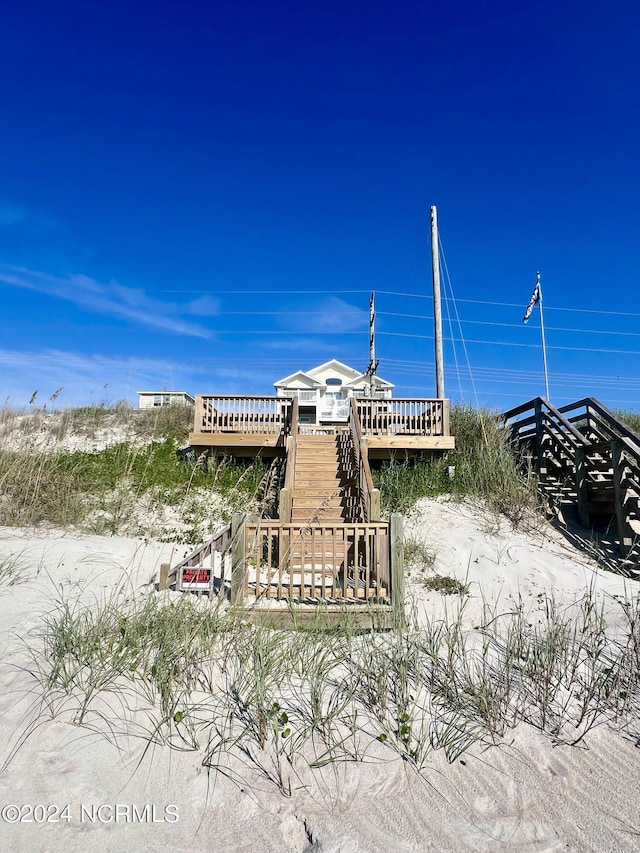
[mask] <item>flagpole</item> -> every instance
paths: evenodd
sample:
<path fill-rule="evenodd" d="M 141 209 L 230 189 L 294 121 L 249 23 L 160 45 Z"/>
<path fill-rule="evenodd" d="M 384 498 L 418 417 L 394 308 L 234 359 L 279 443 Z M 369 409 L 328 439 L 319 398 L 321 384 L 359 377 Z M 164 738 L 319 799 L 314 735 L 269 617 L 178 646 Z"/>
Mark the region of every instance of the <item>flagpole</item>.
<path fill-rule="evenodd" d="M 547 362 L 546 345 L 543 312 L 543 302 L 542 291 L 540 281 L 540 272 L 537 272 L 537 284 L 539 295 L 540 316 L 542 341 L 543 357 L 545 381 L 546 399 L 549 403 L 549 392 L 548 373 Z"/>

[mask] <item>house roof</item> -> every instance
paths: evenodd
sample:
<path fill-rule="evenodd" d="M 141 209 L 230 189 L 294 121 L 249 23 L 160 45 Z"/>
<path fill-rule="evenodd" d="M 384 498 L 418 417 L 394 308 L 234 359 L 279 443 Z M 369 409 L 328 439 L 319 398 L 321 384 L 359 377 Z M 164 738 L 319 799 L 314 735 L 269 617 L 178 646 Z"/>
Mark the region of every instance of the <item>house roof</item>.
<path fill-rule="evenodd" d="M 297 380 L 307 380 L 311 385 L 318 386 L 322 386 L 323 383 L 316 379 L 307 372 L 305 372 L 300 370 L 274 383 L 274 387 L 286 386 Z"/>
<path fill-rule="evenodd" d="M 353 387 L 363 381 L 367 381 L 367 374 L 357 370 L 343 363 L 336 359 L 332 359 L 305 371 L 300 370 L 274 383 L 274 387 L 286 387 L 294 381 L 304 380 L 308 381 L 317 387 L 326 384 L 315 378 L 314 374 L 320 373 L 329 369 L 335 369 L 337 373 L 341 374 L 348 380 L 343 384 L 347 387 Z M 394 388 L 393 384 L 376 375 L 373 378 L 373 383 L 378 386 L 389 388 Z"/>
<path fill-rule="evenodd" d="M 330 368 L 349 376 L 353 379 L 361 375 L 361 372 L 343 363 L 336 359 L 332 359 L 328 361 L 310 369 L 308 373 L 312 375 Z"/>
<path fill-rule="evenodd" d="M 195 402 L 194 397 L 189 393 L 185 391 L 178 391 L 162 389 L 163 390 L 145 390 L 136 392 L 139 395 L 168 395 L 185 396 L 192 400 Z"/>
<path fill-rule="evenodd" d="M 394 384 L 389 382 L 381 377 L 374 375 L 371 381 L 374 385 L 382 387 L 391 388 L 395 387 Z M 362 381 L 367 381 L 367 374 L 359 374 L 356 378 L 345 384 L 345 386 L 349 387 L 358 385 Z"/>

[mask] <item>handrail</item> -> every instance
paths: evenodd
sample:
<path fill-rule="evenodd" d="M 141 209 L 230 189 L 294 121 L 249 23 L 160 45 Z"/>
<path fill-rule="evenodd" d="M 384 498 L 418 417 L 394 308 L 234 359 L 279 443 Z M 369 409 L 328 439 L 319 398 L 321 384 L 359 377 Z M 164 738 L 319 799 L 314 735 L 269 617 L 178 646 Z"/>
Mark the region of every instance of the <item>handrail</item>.
<path fill-rule="evenodd" d="M 632 429 L 605 406 L 596 399 L 589 397 L 564 406 L 559 409 L 560 412 L 569 412 L 583 407 L 587 409 L 587 419 L 591 409 L 600 414 L 605 420 L 605 424 L 615 437 L 627 439 L 637 445 L 640 451 L 640 435 Z"/>
<path fill-rule="evenodd" d="M 297 398 L 293 398 L 293 404 L 291 414 L 290 429 L 290 433 L 287 444 L 286 469 L 285 473 L 284 488 L 288 489 L 292 491 L 294 484 L 297 447 L 297 440 L 299 420 L 299 406 Z"/>
<path fill-rule="evenodd" d="M 196 566 L 205 558 L 215 552 L 222 554 L 228 551 L 232 543 L 231 523 L 221 528 L 209 539 L 185 557 L 171 569 L 168 578 L 168 584 L 170 585 L 176 582 L 180 575 L 180 571 L 185 568 Z"/>
<path fill-rule="evenodd" d="M 352 397 L 350 405 L 350 413 L 349 426 L 358 474 L 358 482 L 360 498 L 363 512 L 363 516 L 366 521 L 379 521 L 379 507 L 373 506 L 372 497 L 374 486 L 367 451 L 363 452 L 363 433 L 358 411 L 357 399 Z M 378 517 L 372 519 L 372 515 Z"/>
<path fill-rule="evenodd" d="M 229 432 L 267 434 L 287 434 L 290 426 L 290 415 L 292 407 L 292 398 L 261 395 L 197 395 L 194 416 L 194 433 L 204 433 Z"/>
<path fill-rule="evenodd" d="M 611 496 L 608 506 L 614 506 L 620 551 L 627 555 L 637 544 L 639 535 L 638 520 L 640 505 L 640 435 L 618 418 L 609 409 L 591 396 L 556 409 L 544 398 L 539 397 L 506 412 L 501 416 L 505 423 L 519 415 L 526 415 L 510 424 L 512 438 L 520 443 L 534 441 L 538 468 L 542 479 L 546 480 L 549 461 L 566 477 L 574 478 L 578 515 L 584 525 L 590 525 L 590 515 L 604 511 L 607 495 Z"/>
<path fill-rule="evenodd" d="M 505 412 L 500 415 L 500 418 L 506 422 L 517 415 L 534 408 L 537 400 L 540 400 L 544 403 L 548 402 L 544 398 L 536 397 L 519 406 Z"/>
<path fill-rule="evenodd" d="M 589 444 L 588 440 L 573 425 L 562 413 L 563 409 L 558 409 L 552 405 L 549 401 L 542 397 L 538 397 L 531 400 L 524 404 L 506 412 L 501 415 L 501 419 L 506 422 L 517 415 L 536 408 L 537 402 L 541 407 L 546 407 L 548 410 L 556 419 L 576 440 L 582 444 Z M 517 422 L 514 427 L 518 425 L 525 426 L 535 423 L 535 415 Z"/>
<path fill-rule="evenodd" d="M 286 442 L 286 452 L 284 485 L 280 492 L 279 499 L 279 513 L 281 521 L 286 522 L 291 522 L 292 504 L 292 498 L 294 489 L 295 477 L 295 471 L 297 451 L 297 440 L 299 425 L 299 406 L 297 398 L 293 398 L 291 410 L 290 429 L 290 433 L 287 437 Z"/>
<path fill-rule="evenodd" d="M 449 436 L 449 401 L 443 398 L 357 398 L 351 397 L 355 400 L 361 423 L 366 434 L 381 435 L 396 435 Z"/>

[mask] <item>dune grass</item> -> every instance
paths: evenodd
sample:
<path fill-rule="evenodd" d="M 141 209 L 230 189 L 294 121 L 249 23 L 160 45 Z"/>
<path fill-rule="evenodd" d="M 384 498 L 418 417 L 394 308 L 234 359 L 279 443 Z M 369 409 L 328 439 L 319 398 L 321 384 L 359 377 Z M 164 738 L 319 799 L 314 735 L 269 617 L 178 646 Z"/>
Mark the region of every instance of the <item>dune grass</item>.
<path fill-rule="evenodd" d="M 617 416 L 616 417 L 623 421 L 627 426 L 640 435 L 640 412 L 636 412 L 623 410 L 618 410 L 613 413 Z"/>
<path fill-rule="evenodd" d="M 233 511 L 233 497 L 248 498 L 255 495 L 267 468 L 260 459 L 248 466 L 222 459 L 214 465 L 198 465 L 191 461 L 181 461 L 177 454 L 176 440 L 172 436 L 140 446 L 125 441 L 95 452 L 67 451 L 28 454 L 15 451 L 0 450 L 0 524 L 15 526 L 33 526 L 46 522 L 59 527 L 81 526 L 94 510 L 110 507 L 113 517 L 112 533 L 118 532 L 119 524 L 116 504 L 119 496 L 121 522 L 136 499 L 150 493 L 158 504 L 171 506 L 179 504 L 189 490 L 204 488 L 213 490 L 229 499 L 229 514 Z"/>
<path fill-rule="evenodd" d="M 281 469 L 279 464 L 268 465 L 259 457 L 249 463 L 227 458 L 212 460 L 182 453 L 194 417 L 191 408 L 175 406 L 140 411 L 120 403 L 110 407 L 96 406 L 62 410 L 52 413 L 42 409 L 22 412 L 6 409 L 0 410 L 0 437 L 24 436 L 24 449 L 0 449 L 0 524 L 12 526 L 35 526 L 46 523 L 61 528 L 71 527 L 102 534 L 156 535 L 163 522 L 144 522 L 144 518 L 162 514 L 168 508 L 174 508 L 178 519 L 173 533 L 165 533 L 182 541 L 196 541 L 230 518 L 236 509 L 259 509 L 267 515 L 273 511 Z M 33 447 L 33 438 L 43 431 L 54 443 L 41 450 Z M 95 442 L 96 449 L 72 449 L 83 438 Z"/>
<path fill-rule="evenodd" d="M 135 409 L 126 401 L 120 401 L 108 406 L 103 404 L 47 410 L 47 406 L 18 409 L 0 406 L 0 438 L 6 438 L 13 433 L 31 436 L 47 431 L 58 443 L 71 436 L 94 438 L 106 431 L 124 430 L 131 439 L 153 440 L 172 434 L 180 444 L 184 444 L 192 427 L 193 408 L 182 406 L 169 406 L 143 410 Z"/>
<path fill-rule="evenodd" d="M 119 728 L 146 738 L 149 743 L 197 751 L 204 766 L 222 772 L 240 784 L 271 783 L 287 796 L 305 773 L 336 762 L 401 758 L 418 770 L 426 765 L 433 750 L 442 749 L 450 762 L 458 758 L 476 742 L 496 743 L 514 726 L 527 722 L 560 743 L 577 744 L 598 724 L 615 721 L 635 733 L 640 692 L 640 598 L 627 598 L 611 605 L 622 615 L 623 631 L 609 629 L 602 601 L 590 589 L 572 605 L 560 607 L 552 597 L 542 595 L 531 607 L 517 600 L 506 612 L 485 602 L 481 623 L 472 626 L 466 616 L 464 599 L 441 618 L 386 634 L 356 631 L 346 622 L 341 629 L 294 632 L 253 627 L 224 612 L 219 603 L 212 605 L 187 597 L 168 603 L 153 594 L 126 611 L 110 602 L 94 607 L 59 599 L 38 635 L 27 640 L 51 712 L 95 728 L 108 718 Z"/>
<path fill-rule="evenodd" d="M 408 513 L 420 498 L 447 494 L 457 497 L 468 495 L 483 501 L 490 511 L 506 516 L 514 526 L 523 526 L 540 507 L 535 476 L 531 473 L 524 475 L 510 444 L 508 432 L 500 426 L 497 412 L 455 404 L 451 409 L 451 431 L 456 439 L 456 449 L 445 456 L 439 456 L 432 460 L 421 459 L 414 461 L 397 458 L 374 472 L 374 482 L 381 492 L 381 502 L 384 514 L 394 512 Z"/>

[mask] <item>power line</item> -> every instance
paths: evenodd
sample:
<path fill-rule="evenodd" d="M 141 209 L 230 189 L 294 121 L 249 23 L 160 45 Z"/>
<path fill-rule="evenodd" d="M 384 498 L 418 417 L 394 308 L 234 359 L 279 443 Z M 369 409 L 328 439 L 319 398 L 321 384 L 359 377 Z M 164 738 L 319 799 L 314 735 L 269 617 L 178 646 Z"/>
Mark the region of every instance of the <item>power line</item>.
<path fill-rule="evenodd" d="M 547 330 L 593 334 L 616 335 L 640 337 L 640 332 L 627 332 L 612 330 L 584 329 L 546 326 Z M 525 326 L 521 323 L 506 323 L 494 321 L 476 320 L 461 318 L 458 321 L 463 324 L 468 324 L 494 326 L 523 329 L 534 328 Z M 417 315 L 405 313 L 378 311 L 379 315 L 416 319 L 419 320 L 433 320 L 433 317 L 428 315 Z"/>
<path fill-rule="evenodd" d="M 274 290 L 270 289 L 250 290 L 188 290 L 160 289 L 152 292 L 157 293 L 186 294 L 206 294 L 215 298 L 218 295 L 261 295 L 268 296 L 272 294 L 287 295 L 304 295 L 311 296 L 316 295 L 309 290 Z M 545 310 L 608 315 L 617 316 L 640 317 L 640 312 L 628 312 L 556 306 L 545 304 Z M 457 302 L 522 309 L 524 302 L 515 303 L 461 298 L 456 298 Z M 432 295 L 383 290 L 376 288 L 376 294 L 421 299 L 433 299 Z M 328 289 L 322 288 L 322 294 L 370 294 L 370 289 Z M 443 297 L 448 300 L 452 297 Z"/>
<path fill-rule="evenodd" d="M 635 351 L 599 348 L 590 348 L 572 347 L 556 345 L 547 347 L 549 349 L 584 352 L 593 352 L 617 354 L 627 354 L 640 355 L 640 351 Z M 540 345 L 517 342 L 494 341 L 466 339 L 467 343 L 501 346 L 532 348 L 538 349 Z M 378 334 L 396 337 L 402 337 L 422 339 L 430 339 L 430 336 L 410 333 L 386 332 L 383 331 Z M 462 340 L 457 338 L 444 338 L 450 341 L 456 340 L 457 341 Z"/>

